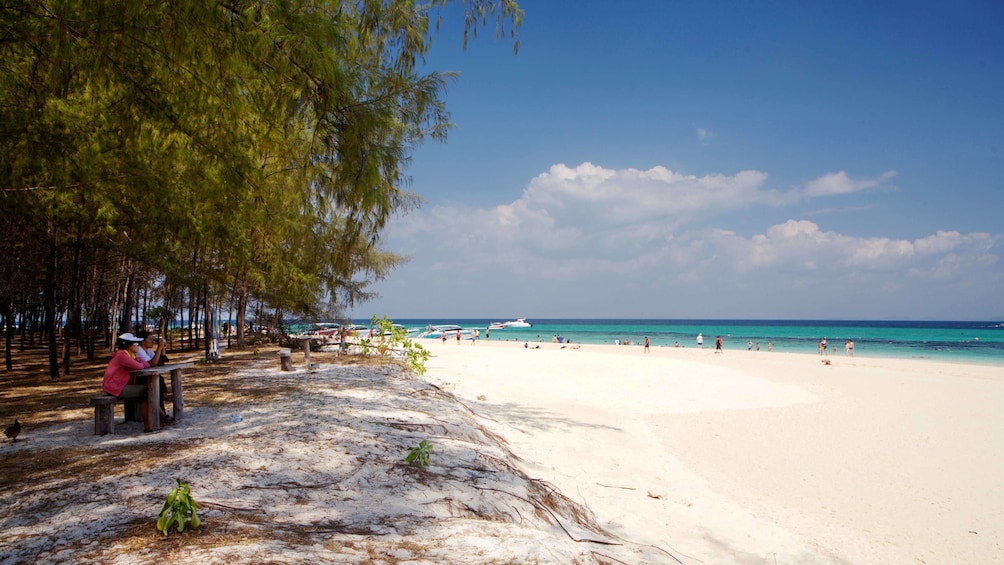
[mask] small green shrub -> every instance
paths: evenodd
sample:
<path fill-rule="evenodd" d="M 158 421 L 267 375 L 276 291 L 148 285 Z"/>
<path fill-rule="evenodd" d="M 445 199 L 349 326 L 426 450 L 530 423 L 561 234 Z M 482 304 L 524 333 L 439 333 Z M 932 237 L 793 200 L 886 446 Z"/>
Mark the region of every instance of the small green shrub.
<path fill-rule="evenodd" d="M 157 529 L 167 537 L 172 527 L 176 526 L 179 533 L 184 532 L 186 521 L 187 523 L 191 514 L 191 526 L 197 529 L 202 523 L 197 515 L 197 505 L 190 493 L 190 486 L 176 478 L 177 486 L 169 492 L 167 499 L 161 511 L 157 524 Z"/>
<path fill-rule="evenodd" d="M 405 461 L 409 464 L 417 464 L 423 467 L 429 466 L 431 462 L 431 454 L 433 449 L 432 444 L 426 440 L 422 440 L 418 446 L 410 449 Z"/>
<path fill-rule="evenodd" d="M 420 344 L 409 338 L 406 329 L 399 327 L 394 327 L 393 322 L 386 316 L 379 320 L 374 314 L 371 319 L 371 325 L 374 329 L 375 337 L 371 339 L 364 339 L 360 341 L 364 353 L 369 353 L 370 349 L 375 349 L 381 356 L 385 356 L 394 350 L 400 350 L 408 367 L 417 375 L 423 375 L 426 371 L 425 364 L 432 354 Z"/>

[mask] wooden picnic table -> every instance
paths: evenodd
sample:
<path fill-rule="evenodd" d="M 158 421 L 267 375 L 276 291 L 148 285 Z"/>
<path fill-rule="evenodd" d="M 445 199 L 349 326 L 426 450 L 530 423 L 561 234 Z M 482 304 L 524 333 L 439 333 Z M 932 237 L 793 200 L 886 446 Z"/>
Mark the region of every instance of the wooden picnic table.
<path fill-rule="evenodd" d="M 130 374 L 137 376 L 147 376 L 147 396 L 149 416 L 147 420 L 150 424 L 143 429 L 147 432 L 156 431 L 161 429 L 159 409 L 160 405 L 160 393 L 159 378 L 153 378 L 170 372 L 173 401 L 173 417 L 176 422 L 182 420 L 184 407 L 183 394 L 183 369 L 194 366 L 190 361 L 183 363 L 170 363 L 159 366 L 134 371 Z"/>

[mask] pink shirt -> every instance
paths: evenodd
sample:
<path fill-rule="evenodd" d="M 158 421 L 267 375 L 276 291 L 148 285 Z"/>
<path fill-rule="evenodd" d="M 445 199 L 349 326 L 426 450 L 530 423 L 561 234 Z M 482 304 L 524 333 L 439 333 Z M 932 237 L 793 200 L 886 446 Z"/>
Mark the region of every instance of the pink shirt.
<path fill-rule="evenodd" d="M 127 350 L 118 350 L 112 357 L 104 374 L 102 389 L 106 392 L 115 396 L 120 395 L 125 386 L 130 383 L 131 377 L 130 372 L 150 367 L 149 363 L 136 360 L 131 357 Z"/>

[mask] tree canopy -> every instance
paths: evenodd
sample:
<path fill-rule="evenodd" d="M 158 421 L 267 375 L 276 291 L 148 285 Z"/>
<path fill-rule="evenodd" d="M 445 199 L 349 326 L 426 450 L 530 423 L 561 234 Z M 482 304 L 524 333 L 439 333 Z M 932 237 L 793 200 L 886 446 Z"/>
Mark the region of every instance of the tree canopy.
<path fill-rule="evenodd" d="M 203 297 L 235 296 L 240 320 L 250 300 L 305 317 L 367 298 L 366 284 L 384 276 L 403 258 L 380 248 L 380 235 L 393 213 L 418 205 L 418 197 L 405 191 L 405 169 L 414 146 L 427 139 L 444 140 L 450 127 L 443 94 L 452 74 L 420 69 L 433 35 L 453 3 L 462 6 L 464 38 L 490 25 L 517 48 L 522 12 L 512 0 L 352 0 L 181 0 L 170 2 L 67 0 L 15 0 L 0 7 L 0 208 L 3 257 L 0 308 L 9 341 L 16 320 L 38 323 L 52 331 L 63 312 L 67 331 L 75 338 L 97 323 L 107 335 L 132 321 L 138 288 L 155 288 L 165 316 L 178 293 Z"/>

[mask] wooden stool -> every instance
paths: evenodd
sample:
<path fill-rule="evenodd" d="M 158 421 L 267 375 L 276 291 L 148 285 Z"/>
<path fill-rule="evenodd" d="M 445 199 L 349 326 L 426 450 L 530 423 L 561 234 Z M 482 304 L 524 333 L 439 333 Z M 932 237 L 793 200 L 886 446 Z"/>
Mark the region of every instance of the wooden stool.
<path fill-rule="evenodd" d="M 284 371 L 293 371 L 292 357 L 291 350 L 287 348 L 284 348 L 279 351 L 281 370 Z"/>
<path fill-rule="evenodd" d="M 94 434 L 99 435 L 114 434 L 114 405 L 120 399 L 110 395 L 105 395 L 91 398 L 90 403 L 94 408 L 95 419 L 94 424 Z"/>

